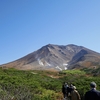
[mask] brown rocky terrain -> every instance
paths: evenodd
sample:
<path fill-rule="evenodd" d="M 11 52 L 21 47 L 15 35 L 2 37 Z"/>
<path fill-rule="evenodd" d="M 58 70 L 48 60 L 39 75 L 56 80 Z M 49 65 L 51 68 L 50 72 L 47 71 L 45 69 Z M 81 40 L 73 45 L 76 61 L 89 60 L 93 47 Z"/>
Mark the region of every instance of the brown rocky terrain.
<path fill-rule="evenodd" d="M 6 64 L 0 65 L 4 68 L 15 68 L 21 70 L 51 70 L 56 71 L 70 69 L 88 67 L 95 67 L 99 65 L 100 59 L 100 53 L 98 53 L 89 49 L 86 48 L 82 46 L 72 45 L 74 44 L 64 45 L 57 45 L 49 44 L 45 46 L 44 46 L 38 50 L 31 53 L 15 61 L 11 62 L 10 62 Z"/>

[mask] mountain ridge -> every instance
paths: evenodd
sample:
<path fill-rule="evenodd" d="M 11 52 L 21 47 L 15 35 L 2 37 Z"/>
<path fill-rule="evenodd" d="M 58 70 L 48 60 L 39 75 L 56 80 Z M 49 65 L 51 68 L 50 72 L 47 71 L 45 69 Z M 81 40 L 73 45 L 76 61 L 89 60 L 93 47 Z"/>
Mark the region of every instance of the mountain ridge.
<path fill-rule="evenodd" d="M 21 58 L 6 64 L 0 65 L 4 67 L 2 68 L 15 68 L 21 70 L 54 70 L 59 71 L 68 69 L 79 68 L 79 66 L 82 67 L 91 67 L 89 66 L 83 66 L 84 64 L 82 63 L 86 63 L 89 62 L 94 63 L 92 62 L 97 63 L 97 61 L 99 65 L 100 57 L 100 53 L 94 51 L 89 49 L 82 46 L 78 46 L 73 44 L 63 45 L 56 45 L 52 44 L 48 44 L 35 51 Z M 78 64 L 78 68 L 77 66 Z"/>

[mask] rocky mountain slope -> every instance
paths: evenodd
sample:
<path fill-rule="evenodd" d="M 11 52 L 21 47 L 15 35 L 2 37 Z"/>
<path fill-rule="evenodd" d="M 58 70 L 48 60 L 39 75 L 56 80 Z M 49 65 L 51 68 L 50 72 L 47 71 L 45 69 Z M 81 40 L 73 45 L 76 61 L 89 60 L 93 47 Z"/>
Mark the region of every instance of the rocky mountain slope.
<path fill-rule="evenodd" d="M 89 67 L 93 67 L 97 65 L 99 65 L 100 59 L 100 53 L 98 53 L 96 52 L 81 46 L 73 45 L 74 44 L 67 45 L 63 46 L 65 45 L 57 45 L 49 44 L 45 46 L 44 46 L 38 50 L 31 53 L 15 61 L 5 64 L 1 65 L 3 68 L 15 68 L 21 70 L 53 70 L 57 71 L 62 70 L 78 68 Z"/>

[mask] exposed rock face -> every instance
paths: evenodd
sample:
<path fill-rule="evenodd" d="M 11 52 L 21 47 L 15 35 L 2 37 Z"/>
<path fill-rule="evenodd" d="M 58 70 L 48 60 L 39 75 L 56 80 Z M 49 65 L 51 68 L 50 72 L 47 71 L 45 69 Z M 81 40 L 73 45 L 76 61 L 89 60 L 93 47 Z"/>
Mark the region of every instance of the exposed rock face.
<path fill-rule="evenodd" d="M 81 46 L 74 45 L 72 44 L 64 46 L 65 45 L 55 45 L 49 44 L 45 46 L 44 46 L 38 50 L 31 53 L 15 61 L 5 64 L 1 65 L 5 68 L 14 68 L 22 70 L 58 70 L 56 71 L 70 69 L 76 68 L 87 67 L 93 66 L 91 65 L 100 62 L 100 54 L 98 53 Z M 89 63 L 91 64 L 88 64 Z"/>

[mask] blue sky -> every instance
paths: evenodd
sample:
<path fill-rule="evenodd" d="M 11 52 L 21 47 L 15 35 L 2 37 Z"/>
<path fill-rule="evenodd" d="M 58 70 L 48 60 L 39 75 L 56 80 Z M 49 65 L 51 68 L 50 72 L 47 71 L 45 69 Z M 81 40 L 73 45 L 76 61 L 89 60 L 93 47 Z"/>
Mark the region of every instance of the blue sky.
<path fill-rule="evenodd" d="M 99 43 L 100 33 L 100 0 L 0 0 L 0 47 L 1 45 L 0 52 L 0 64 L 2 64 L 10 62 L 18 59 L 32 52 L 41 48 L 41 47 L 50 43 L 51 44 L 63 45 L 74 44 L 79 46 L 83 46 L 90 49 L 100 53 L 100 47 Z"/>

